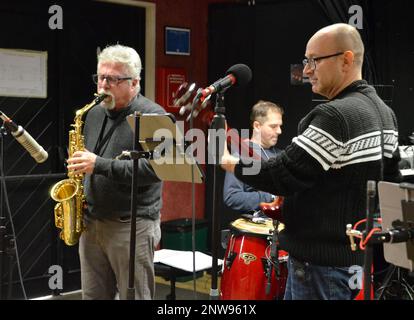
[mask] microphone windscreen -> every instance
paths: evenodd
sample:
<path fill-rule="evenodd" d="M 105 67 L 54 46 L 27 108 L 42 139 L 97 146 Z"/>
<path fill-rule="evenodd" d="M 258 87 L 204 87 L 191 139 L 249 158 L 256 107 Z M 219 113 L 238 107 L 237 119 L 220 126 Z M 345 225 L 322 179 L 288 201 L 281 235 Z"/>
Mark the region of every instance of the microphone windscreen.
<path fill-rule="evenodd" d="M 233 74 L 236 79 L 236 80 L 235 86 L 242 86 L 240 87 L 247 85 L 250 81 L 252 77 L 252 72 L 250 68 L 247 65 L 243 64 L 236 64 L 231 67 L 227 70 L 226 75 L 231 74 Z"/>

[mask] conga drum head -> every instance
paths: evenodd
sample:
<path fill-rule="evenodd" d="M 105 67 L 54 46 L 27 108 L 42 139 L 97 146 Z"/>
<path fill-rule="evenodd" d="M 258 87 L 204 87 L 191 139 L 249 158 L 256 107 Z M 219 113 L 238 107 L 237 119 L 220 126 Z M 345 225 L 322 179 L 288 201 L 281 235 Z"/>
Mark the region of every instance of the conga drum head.
<path fill-rule="evenodd" d="M 255 223 L 250 220 L 243 218 L 239 218 L 231 223 L 230 226 L 231 230 L 236 234 L 238 233 L 243 234 L 254 236 L 262 237 L 266 237 L 273 234 L 274 228 L 273 223 L 271 219 L 266 220 L 265 223 Z M 284 225 L 280 223 L 278 229 L 280 232 L 284 227 Z"/>

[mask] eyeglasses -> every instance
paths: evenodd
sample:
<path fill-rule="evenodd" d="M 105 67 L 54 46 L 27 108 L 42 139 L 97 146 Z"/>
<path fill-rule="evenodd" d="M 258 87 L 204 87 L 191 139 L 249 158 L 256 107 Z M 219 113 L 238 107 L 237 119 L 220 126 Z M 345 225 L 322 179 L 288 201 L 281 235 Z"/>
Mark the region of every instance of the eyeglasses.
<path fill-rule="evenodd" d="M 130 77 L 120 77 L 108 75 L 104 75 L 94 74 L 93 73 L 92 78 L 95 84 L 102 83 L 105 79 L 109 85 L 118 85 L 121 81 L 126 80 L 131 80 L 134 78 Z"/>
<path fill-rule="evenodd" d="M 333 57 L 338 56 L 344 53 L 345 52 L 339 52 L 337 53 L 325 56 L 313 58 L 307 58 L 303 59 L 302 63 L 304 68 L 305 68 L 307 64 L 311 70 L 315 70 L 316 68 L 316 61 Z"/>

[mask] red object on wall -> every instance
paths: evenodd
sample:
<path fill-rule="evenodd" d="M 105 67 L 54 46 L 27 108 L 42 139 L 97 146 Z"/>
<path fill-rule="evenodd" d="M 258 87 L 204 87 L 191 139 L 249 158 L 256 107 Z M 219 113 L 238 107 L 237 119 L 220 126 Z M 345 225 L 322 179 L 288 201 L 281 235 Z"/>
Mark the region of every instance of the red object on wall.
<path fill-rule="evenodd" d="M 162 193 L 163 206 L 161 210 L 161 221 L 166 221 L 183 218 L 188 218 L 192 216 L 191 195 L 191 183 L 165 181 L 163 187 L 163 195 Z M 174 106 L 174 101 L 177 97 L 173 96 L 178 92 L 180 87 L 187 79 L 187 75 L 184 68 L 157 68 L 156 95 L 156 102 L 162 106 L 168 112 L 175 114 L 178 121 L 183 117 L 178 115 L 181 105 Z M 202 184 L 196 184 L 195 193 L 195 213 L 197 219 L 204 218 L 204 200 L 205 186 L 203 182 Z"/>
<path fill-rule="evenodd" d="M 186 72 L 183 68 L 157 68 L 157 79 L 156 98 L 156 102 L 162 106 L 168 112 L 175 113 L 179 113 L 180 106 L 174 106 L 174 95 L 177 91 L 181 84 L 185 82 L 187 77 Z"/>

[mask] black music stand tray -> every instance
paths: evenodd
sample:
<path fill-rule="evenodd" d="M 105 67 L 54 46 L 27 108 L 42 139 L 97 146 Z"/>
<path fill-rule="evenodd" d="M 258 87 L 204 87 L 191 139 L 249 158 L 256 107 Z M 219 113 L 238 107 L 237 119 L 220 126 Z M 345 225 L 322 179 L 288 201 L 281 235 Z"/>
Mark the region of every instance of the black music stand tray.
<path fill-rule="evenodd" d="M 131 230 L 130 253 L 129 276 L 127 298 L 129 300 L 135 300 L 134 276 L 135 270 L 136 216 L 137 198 L 136 200 L 137 188 L 138 166 L 138 160 L 143 158 L 148 159 L 154 171 L 160 180 L 164 181 L 189 182 L 202 183 L 205 178 L 198 164 L 192 156 L 185 153 L 185 142 L 184 137 L 176 123 L 173 115 L 168 113 L 164 114 L 142 114 L 136 111 L 134 114 L 127 116 L 127 120 L 134 133 L 134 150 L 130 151 L 124 151 L 120 158 L 124 157 L 133 159 L 133 171 L 131 197 Z"/>

